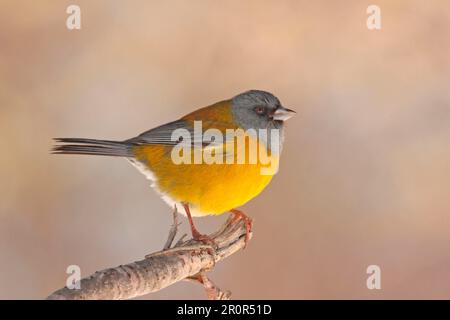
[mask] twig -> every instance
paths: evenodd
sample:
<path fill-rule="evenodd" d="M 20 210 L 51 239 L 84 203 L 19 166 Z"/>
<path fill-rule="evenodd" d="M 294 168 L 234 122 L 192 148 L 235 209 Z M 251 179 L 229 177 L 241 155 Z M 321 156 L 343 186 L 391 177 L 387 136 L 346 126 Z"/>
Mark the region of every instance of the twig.
<path fill-rule="evenodd" d="M 173 242 L 175 237 L 178 230 L 179 223 L 178 222 L 178 213 L 176 204 L 174 205 L 173 218 L 173 223 L 170 229 L 169 233 L 168 238 L 163 248 L 163 250 L 169 249 L 171 246 Z"/>
<path fill-rule="evenodd" d="M 194 282 L 199 283 L 204 287 L 206 293 L 209 300 L 229 300 L 231 297 L 231 292 L 229 291 L 223 291 L 218 287 L 207 277 L 205 272 L 200 272 L 199 275 L 192 277 L 186 278 L 185 280 Z"/>
<path fill-rule="evenodd" d="M 246 228 L 243 220 L 233 221 L 229 219 L 218 231 L 210 235 L 217 245 L 216 250 L 211 250 L 210 246 L 191 240 L 178 242 L 174 247 L 147 255 L 145 259 L 116 267 L 96 272 L 92 275 L 81 280 L 80 289 L 70 289 L 65 287 L 54 292 L 46 299 L 56 300 L 79 299 L 83 300 L 90 299 L 128 299 L 140 296 L 163 289 L 174 283 L 187 279 L 194 279 L 200 277 L 203 285 L 211 292 L 216 291 L 216 297 L 209 293 L 209 298 L 229 298 L 230 292 L 223 292 L 214 285 L 203 273 L 215 267 L 215 264 L 231 255 L 244 247 Z M 172 243 L 176 233 L 172 236 L 173 225 L 167 242 Z M 178 224 L 174 222 L 174 227 Z M 174 212 L 174 220 L 176 215 Z"/>

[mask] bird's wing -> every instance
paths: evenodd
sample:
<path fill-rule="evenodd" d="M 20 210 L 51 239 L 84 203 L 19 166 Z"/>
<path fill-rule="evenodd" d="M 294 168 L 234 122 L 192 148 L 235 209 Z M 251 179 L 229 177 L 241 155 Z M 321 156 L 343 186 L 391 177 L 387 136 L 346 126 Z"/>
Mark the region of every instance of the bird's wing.
<path fill-rule="evenodd" d="M 221 158 L 228 163 L 229 159 L 236 157 L 236 153 L 245 152 L 245 145 L 243 150 L 235 150 L 236 136 L 230 136 L 226 134 L 226 129 L 239 129 L 234 125 L 226 122 L 210 121 L 202 121 L 202 131 L 195 133 L 193 120 L 180 119 L 155 128 L 145 132 L 134 138 L 128 140 L 125 142 L 137 146 L 149 145 L 184 146 L 190 146 L 192 153 L 199 148 L 217 158 Z M 205 133 L 205 129 L 216 129 L 221 132 L 221 139 L 217 139 Z M 175 130 L 180 130 L 189 135 L 190 139 L 179 140 L 180 136 L 185 136 Z M 243 148 L 238 142 L 237 148 Z"/>
<path fill-rule="evenodd" d="M 183 142 L 185 143 L 189 143 L 194 147 L 219 147 L 219 145 L 225 144 L 227 138 L 225 134 L 222 134 L 223 138 L 222 143 L 218 143 L 209 137 L 203 134 L 205 130 L 213 128 L 225 132 L 224 128 L 228 128 L 233 129 L 233 127 L 226 124 L 215 121 L 202 121 L 202 129 L 199 133 L 195 131 L 193 121 L 189 121 L 181 119 L 160 126 L 147 131 L 125 142 L 135 145 L 149 145 L 153 144 L 173 146 Z M 184 136 L 184 134 L 188 134 L 191 140 L 180 139 L 180 136 Z"/>
<path fill-rule="evenodd" d="M 180 141 L 175 138 L 174 134 L 175 130 L 182 129 L 188 130 L 192 137 L 194 133 L 192 127 L 185 121 L 181 120 L 177 120 L 146 131 L 135 137 L 131 139 L 127 140 L 128 143 L 136 145 L 156 144 L 161 145 L 167 145 L 172 146 L 178 144 Z"/>

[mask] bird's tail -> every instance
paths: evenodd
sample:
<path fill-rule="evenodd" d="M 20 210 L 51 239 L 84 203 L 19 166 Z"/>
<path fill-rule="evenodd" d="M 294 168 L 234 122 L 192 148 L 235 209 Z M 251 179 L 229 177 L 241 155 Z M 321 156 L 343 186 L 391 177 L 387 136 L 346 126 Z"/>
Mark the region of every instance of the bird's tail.
<path fill-rule="evenodd" d="M 79 138 L 55 138 L 56 145 L 53 147 L 52 152 L 54 154 L 69 154 L 92 155 L 112 156 L 123 157 L 133 157 L 132 149 L 132 145 L 125 142 L 116 141 L 102 140 Z"/>

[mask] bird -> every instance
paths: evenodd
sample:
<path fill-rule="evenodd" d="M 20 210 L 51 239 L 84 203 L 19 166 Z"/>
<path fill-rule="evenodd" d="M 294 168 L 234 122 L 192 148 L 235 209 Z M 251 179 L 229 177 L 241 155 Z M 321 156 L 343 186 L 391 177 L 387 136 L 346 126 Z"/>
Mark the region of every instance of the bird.
<path fill-rule="evenodd" d="M 229 212 L 233 215 L 231 221 L 243 220 L 246 228 L 245 245 L 246 247 L 252 227 L 252 219 L 238 208 L 259 194 L 266 187 L 277 172 L 284 139 L 284 122 L 293 116 L 296 112 L 283 106 L 278 98 L 269 92 L 260 90 L 249 90 L 233 97 L 196 110 L 176 120 L 146 131 L 133 138 L 121 141 L 80 138 L 56 138 L 52 153 L 57 154 L 95 155 L 125 158 L 151 181 L 152 186 L 167 204 L 176 209 L 182 206 L 189 222 L 193 239 L 204 242 L 211 242 L 212 238 L 199 232 L 192 218 L 210 215 L 218 215 Z M 239 136 L 236 132 L 244 133 L 244 143 L 239 144 Z M 266 157 L 264 162 L 260 156 L 265 153 Z M 255 154 L 257 159 L 249 160 Z M 275 167 L 275 170 L 263 170 Z"/>

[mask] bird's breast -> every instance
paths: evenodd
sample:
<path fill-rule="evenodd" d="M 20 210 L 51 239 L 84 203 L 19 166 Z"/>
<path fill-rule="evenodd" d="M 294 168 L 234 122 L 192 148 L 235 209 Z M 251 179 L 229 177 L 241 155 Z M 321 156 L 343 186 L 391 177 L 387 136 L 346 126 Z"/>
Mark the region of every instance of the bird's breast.
<path fill-rule="evenodd" d="M 238 152 L 245 152 L 248 156 L 250 144 L 244 144 L 245 151 L 236 148 L 233 156 L 234 162 L 224 159 L 223 163 L 191 163 L 175 164 L 172 158 L 173 146 L 153 145 L 147 145 L 135 147 L 135 157 L 151 174 L 152 179 L 157 190 L 169 203 L 189 203 L 192 208 L 194 215 L 220 214 L 242 205 L 260 193 L 270 182 L 278 167 L 279 159 L 278 155 L 269 156 L 264 159 L 260 159 L 250 164 L 248 160 L 243 163 L 238 163 Z M 195 151 L 191 150 L 193 160 Z M 259 144 L 259 148 L 264 148 L 263 144 Z"/>

